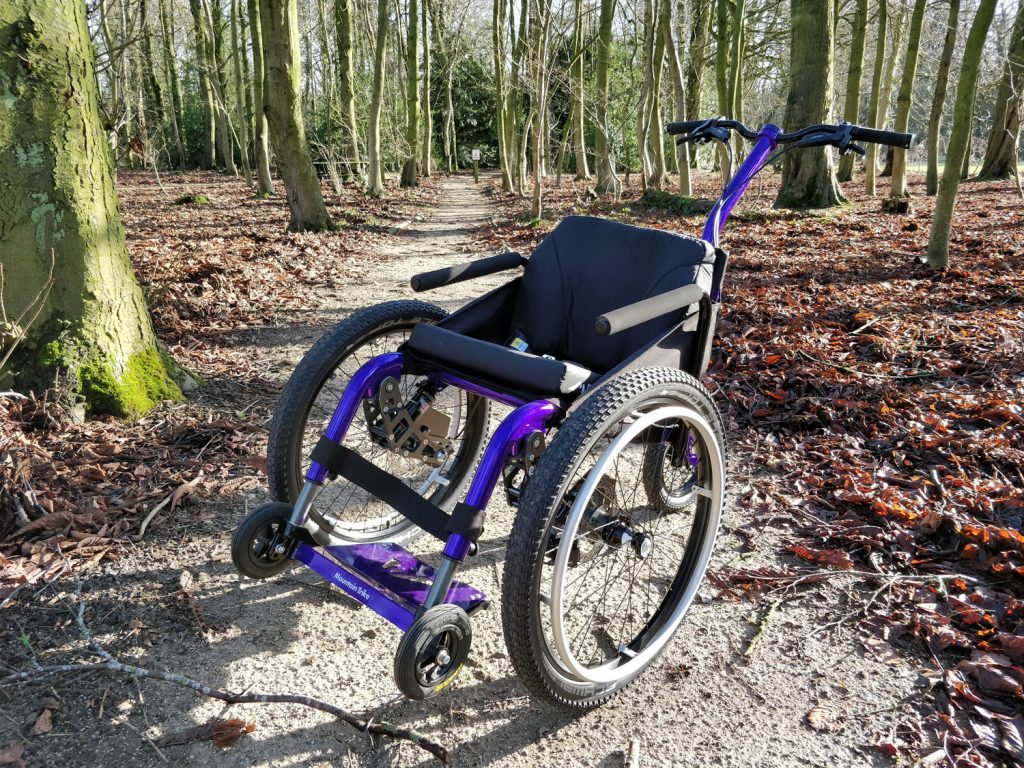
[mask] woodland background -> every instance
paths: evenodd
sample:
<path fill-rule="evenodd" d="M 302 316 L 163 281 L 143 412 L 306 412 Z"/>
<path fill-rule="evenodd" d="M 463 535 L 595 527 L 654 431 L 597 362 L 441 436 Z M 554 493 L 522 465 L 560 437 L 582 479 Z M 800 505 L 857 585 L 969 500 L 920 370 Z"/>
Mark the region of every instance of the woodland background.
<path fill-rule="evenodd" d="M 714 613 L 728 674 L 785 645 L 792 628 L 772 618 L 793 611 L 818 639 L 919 677 L 904 697 L 859 720 L 845 678 L 811 654 L 794 662 L 844 691 L 832 707 L 786 725 L 866 764 L 1013 765 L 1024 763 L 1024 220 L 1020 182 L 1020 104 L 1024 71 L 1024 3 L 1007 0 L 575 0 L 571 2 L 416 0 L 15 0 L 0 6 L 0 661 L 0 764 L 123 764 L 139 756 L 160 729 L 132 684 L 110 683 L 111 705 L 89 684 L 20 682 L 40 665 L 95 658 L 74 625 L 75 581 L 99 604 L 86 615 L 102 644 L 132 661 L 177 664 L 200 678 L 242 620 L 243 603 L 218 554 L 196 567 L 262 492 L 266 424 L 296 350 L 339 319 L 393 288 L 381 275 L 404 274 L 418 220 L 448 214 L 453 190 L 474 190 L 488 214 L 445 245 L 437 266 L 509 247 L 528 252 L 563 215 L 585 213 L 693 233 L 745 145 L 678 150 L 661 130 L 667 121 L 721 115 L 793 129 L 809 122 L 842 120 L 917 133 L 923 141 L 907 153 L 870 148 L 867 162 L 823 149 L 791 154 L 757 181 L 729 229 L 730 286 L 708 381 L 728 421 L 735 505 L 712 576 Z M 466 724 L 501 697 L 500 663 L 462 713 L 398 711 L 398 717 L 460 745 L 487 741 Z M 689 678 L 688 657 L 668 664 L 637 697 L 704 686 L 733 698 L 750 681 Z M 547 728 L 523 704 L 505 736 L 536 762 L 548 758 L 535 732 Z M 233 659 L 238 687 L 266 682 L 250 655 Z M 62 742 L 53 722 L 75 733 L 101 732 L 109 748 L 92 753 L 83 738 Z M 749 747 L 740 739 L 713 753 L 740 766 Z M 478 188 L 462 175 L 477 148 L 486 172 Z M 360 761 L 392 760 L 352 736 Z M 252 762 L 250 753 L 209 752 L 194 758 Z M 182 726 L 178 701 L 170 698 L 160 720 Z M 801 703 L 780 672 L 770 683 Z M 668 725 L 654 723 L 643 735 L 654 743 Z M 696 732 L 712 746 L 726 727 Z M 622 716 L 649 702 L 626 699 Z M 277 711 L 285 732 L 295 712 Z M 763 700 L 751 717 L 771 716 Z"/>

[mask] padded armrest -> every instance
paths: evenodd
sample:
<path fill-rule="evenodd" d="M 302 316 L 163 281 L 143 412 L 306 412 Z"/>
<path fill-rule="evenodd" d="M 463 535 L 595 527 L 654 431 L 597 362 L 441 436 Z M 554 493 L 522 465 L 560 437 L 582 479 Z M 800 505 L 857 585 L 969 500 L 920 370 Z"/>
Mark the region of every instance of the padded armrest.
<path fill-rule="evenodd" d="M 503 271 L 524 265 L 528 260 L 520 254 L 509 251 L 492 256 L 461 264 L 415 275 L 410 280 L 413 291 L 420 292 Z"/>
<path fill-rule="evenodd" d="M 706 294 L 699 285 L 690 284 L 606 313 L 597 317 L 595 324 L 595 331 L 602 336 L 612 335 L 703 300 Z"/>

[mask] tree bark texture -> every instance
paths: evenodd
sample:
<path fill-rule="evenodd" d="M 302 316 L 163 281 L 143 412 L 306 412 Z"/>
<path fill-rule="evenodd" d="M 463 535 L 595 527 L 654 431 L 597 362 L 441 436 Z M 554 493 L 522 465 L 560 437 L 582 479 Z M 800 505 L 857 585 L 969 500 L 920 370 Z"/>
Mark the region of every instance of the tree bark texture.
<path fill-rule="evenodd" d="M 949 141 L 943 173 L 936 198 L 927 251 L 927 263 L 934 268 L 943 268 L 948 265 L 950 233 L 955 200 L 960 181 L 961 170 L 966 156 L 972 128 L 974 99 L 977 88 L 981 57 L 986 37 L 994 15 L 997 0 L 980 0 L 966 43 L 954 102 L 953 125 Z"/>
<path fill-rule="evenodd" d="M 129 262 L 114 184 L 114 162 L 101 125 L 93 48 L 87 27 L 85 5 L 77 0 L 7 0 L 0 7 L 0 106 L 0 256 L 4 271 L 2 300 L 11 325 L 0 328 L 0 334 L 22 338 L 20 351 L 11 373 L 1 374 L 27 388 L 52 384 L 55 370 L 63 370 L 67 380 L 74 381 L 88 411 L 137 416 L 162 399 L 182 396 L 168 374 L 174 365 L 159 352 L 144 296 Z"/>
<path fill-rule="evenodd" d="M 1021 102 L 1024 97 L 1024 2 L 1018 1 L 1018 8 L 1007 51 L 1007 58 L 997 93 L 994 118 L 978 177 L 983 179 L 1008 178 L 1014 176 L 1021 130 Z"/>
<path fill-rule="evenodd" d="M 937 72 L 933 97 L 929 118 L 927 144 L 926 194 L 931 196 L 936 194 L 938 185 L 938 152 L 939 136 L 948 83 L 948 76 L 956 40 L 960 5 L 960 0 L 949 0 L 950 5 L 944 42 Z"/>
<path fill-rule="evenodd" d="M 912 12 L 910 30 L 900 89 L 897 100 L 897 107 L 894 126 L 895 132 L 906 132 L 908 127 L 913 98 L 913 90 L 916 74 L 921 35 L 927 0 L 915 0 L 915 4 Z M 901 148 L 893 148 L 893 169 L 890 184 L 890 197 L 903 198 L 911 196 L 907 183 L 906 150 Z"/>
<path fill-rule="evenodd" d="M 816 0 L 791 0 L 791 79 L 785 119 L 786 130 L 794 130 L 809 125 L 828 122 L 833 80 L 833 4 Z M 776 207 L 795 208 L 826 208 L 845 201 L 837 183 L 831 152 L 826 146 L 789 152 L 784 156 L 782 185 L 775 203 Z"/>
<path fill-rule="evenodd" d="M 324 205 L 319 181 L 313 167 L 306 140 L 301 108 L 300 69 L 298 42 L 298 20 L 295 0 L 258 0 L 265 61 L 264 108 L 281 175 L 284 182 L 290 212 L 289 231 L 319 231 L 333 229 L 333 224 Z"/>
<path fill-rule="evenodd" d="M 854 124 L 858 123 L 862 83 L 868 9 L 868 0 L 857 0 L 853 23 L 850 54 L 850 59 L 844 108 L 844 120 Z M 843 182 L 852 180 L 855 155 L 851 151 L 839 159 L 838 180 Z"/>

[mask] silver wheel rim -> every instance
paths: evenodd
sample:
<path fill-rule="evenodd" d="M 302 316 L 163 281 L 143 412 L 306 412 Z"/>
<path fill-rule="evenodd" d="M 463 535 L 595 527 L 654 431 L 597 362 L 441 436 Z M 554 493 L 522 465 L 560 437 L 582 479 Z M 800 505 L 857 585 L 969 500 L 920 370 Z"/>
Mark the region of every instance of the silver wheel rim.
<path fill-rule="evenodd" d="M 579 681 L 598 684 L 610 684 L 629 677 L 643 668 L 658 655 L 677 629 L 696 594 L 711 557 L 719 524 L 724 492 L 724 469 L 723 458 L 712 428 L 705 418 L 691 408 L 683 406 L 665 406 L 641 415 L 612 441 L 587 475 L 567 517 L 554 560 L 550 601 L 550 621 L 555 650 L 567 673 Z M 711 466 L 710 488 L 695 488 L 693 492 L 709 499 L 709 530 L 701 545 L 693 571 L 693 575 L 669 617 L 662 625 L 657 635 L 642 651 L 623 663 L 616 659 L 592 668 L 581 664 L 571 649 L 564 626 L 562 589 L 569 563 L 572 547 L 584 513 L 606 469 L 637 434 L 656 423 L 669 418 L 682 419 L 697 432 L 707 452 L 706 459 Z"/>

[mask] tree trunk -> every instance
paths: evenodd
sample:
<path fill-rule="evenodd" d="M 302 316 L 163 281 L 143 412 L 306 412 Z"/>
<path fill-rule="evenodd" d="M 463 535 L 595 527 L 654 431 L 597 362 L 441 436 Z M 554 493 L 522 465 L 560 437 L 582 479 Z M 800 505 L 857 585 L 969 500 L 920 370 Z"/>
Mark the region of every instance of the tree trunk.
<path fill-rule="evenodd" d="M 672 7 L 671 0 L 663 0 L 664 4 L 662 11 L 662 32 L 666 46 L 668 63 L 673 83 L 674 107 L 674 119 L 678 121 L 686 120 L 686 95 L 683 75 L 679 52 L 673 37 L 672 20 Z M 683 144 L 676 147 L 676 163 L 679 180 L 680 194 L 688 196 L 692 193 L 690 174 L 688 150 L 688 144 Z"/>
<path fill-rule="evenodd" d="M 208 62 L 207 39 L 210 35 L 205 13 L 200 0 L 189 0 L 190 7 L 195 27 L 196 62 L 201 96 L 204 104 L 203 125 L 203 168 L 212 170 L 215 166 L 216 136 L 216 122 L 214 98 Z"/>
<path fill-rule="evenodd" d="M 742 122 L 743 116 L 742 91 L 742 70 L 744 39 L 744 28 L 745 0 L 734 0 L 733 16 L 730 37 L 730 64 L 728 84 L 728 96 L 729 116 Z M 735 132 L 732 137 L 733 145 L 733 156 L 737 163 L 745 152 L 745 139 Z"/>
<path fill-rule="evenodd" d="M 997 0 L 980 0 L 978 9 L 968 35 L 958 80 L 954 106 L 953 124 L 948 146 L 943 174 L 938 189 L 927 251 L 927 263 L 934 268 L 944 268 L 948 263 L 949 242 L 954 204 L 960 180 L 960 172 L 966 154 L 972 128 L 973 104 L 978 82 L 981 56 L 987 34 L 993 18 Z"/>
<path fill-rule="evenodd" d="M 887 126 L 894 78 L 897 66 L 903 51 L 903 41 L 907 26 L 907 9 L 901 5 L 899 14 L 892 18 L 892 54 L 888 59 L 883 77 L 880 98 L 880 111 L 881 129 Z M 881 177 L 891 177 L 892 173 L 893 151 L 892 147 L 887 147 Z"/>
<path fill-rule="evenodd" d="M 142 72 L 147 104 L 151 120 L 157 124 L 162 124 L 164 117 L 164 99 L 163 90 L 157 77 L 152 54 L 152 34 L 148 20 L 149 16 L 148 12 L 149 0 L 140 0 L 139 28 Z"/>
<path fill-rule="evenodd" d="M 686 107 L 685 114 L 691 119 L 700 119 L 702 110 L 701 87 L 706 60 L 706 52 L 711 20 L 711 0 L 694 0 L 690 52 L 686 75 Z M 691 167 L 696 168 L 698 154 L 695 148 L 691 160 Z"/>
<path fill-rule="evenodd" d="M 114 166 L 100 118 L 94 55 L 86 20 L 86 6 L 78 0 L 6 0 L 0 6 L 0 80 L 6 84 L 6 96 L 0 99 L 0 177 L 7 183 L 4 204 L 0 206 L 0 232 L 4 233 L 2 302 L 7 316 L 19 324 L 0 331 L 22 341 L 10 373 L 0 372 L 0 382 L 33 389 L 51 385 L 57 370 L 76 386 L 88 412 L 138 416 L 163 399 L 181 399 L 181 392 L 171 378 L 176 367 L 158 348 L 146 302 L 129 260 L 114 184 Z"/>
<path fill-rule="evenodd" d="M 408 155 L 403 167 L 401 178 L 401 187 L 418 186 L 419 140 L 419 107 L 420 103 L 419 84 L 419 43 L 418 39 L 419 15 L 417 0 L 408 0 L 407 41 L 405 54 L 406 78 L 406 137 L 408 145 Z"/>
<path fill-rule="evenodd" d="M 245 46 L 240 42 L 239 31 L 239 0 L 231 0 L 231 35 L 233 55 L 237 116 L 239 127 L 239 134 L 240 156 L 244 179 L 247 186 L 252 186 L 252 176 L 248 156 L 249 137 L 248 132 L 248 121 L 244 113 L 245 91 L 242 75 L 241 60 L 245 55 Z"/>
<path fill-rule="evenodd" d="M 182 96 L 176 62 L 174 55 L 174 28 L 170 5 L 167 0 L 159 0 L 159 12 L 161 28 L 161 56 L 169 88 L 170 101 L 169 106 L 169 113 L 176 150 L 179 168 L 184 170 L 186 161 L 186 154 L 182 137 L 183 109 Z"/>
<path fill-rule="evenodd" d="M 596 114 L 595 155 L 598 180 L 596 191 L 600 194 L 610 194 L 617 200 L 621 193 L 621 183 L 617 176 L 612 152 L 608 120 L 609 86 L 609 71 L 616 0 L 600 0 L 599 32 L 597 44 L 595 96 Z"/>
<path fill-rule="evenodd" d="M 728 64 L 729 42 L 729 0 L 717 0 L 715 74 L 719 116 L 731 117 L 732 107 L 729 90 L 729 71 Z M 716 142 L 718 153 L 719 168 L 723 184 L 728 181 L 731 175 L 730 158 L 724 142 Z"/>
<path fill-rule="evenodd" d="M 313 167 L 306 140 L 300 98 L 297 6 L 294 0 L 258 0 L 265 60 L 264 109 L 285 189 L 290 212 L 289 231 L 318 231 L 334 229 L 324 204 L 318 178 Z"/>
<path fill-rule="evenodd" d="M 938 184 L 938 146 L 942 115 L 948 84 L 948 76 L 956 39 L 960 4 L 960 0 L 950 0 L 950 7 L 943 47 L 936 76 L 933 99 L 930 112 L 927 142 L 927 159 L 926 192 L 929 196 L 936 195 Z"/>
<path fill-rule="evenodd" d="M 886 45 L 887 23 L 887 0 L 879 0 L 878 11 L 878 30 L 873 67 L 872 82 L 868 108 L 868 127 L 881 128 L 880 122 L 884 122 L 884 110 L 881 110 L 883 117 L 879 120 L 880 108 L 880 96 Z M 865 163 L 865 182 L 867 194 L 873 197 L 876 193 L 877 157 L 878 145 L 874 143 L 868 143 Z"/>
<path fill-rule="evenodd" d="M 1024 95 L 1024 2 L 1018 0 L 1018 8 L 1007 51 L 1007 59 L 997 93 L 993 123 L 979 173 L 979 179 L 1008 178 L 1015 175 L 1021 129 L 1021 102 Z"/>
<path fill-rule="evenodd" d="M 368 173 L 366 193 L 377 198 L 384 193 L 380 140 L 380 122 L 384 88 L 384 69 L 386 65 L 386 53 L 389 22 L 388 5 L 389 0 L 377 0 L 377 20 L 371 105 L 370 109 L 367 147 L 368 157 Z"/>
<path fill-rule="evenodd" d="M 268 196 L 274 193 L 273 184 L 269 166 L 268 127 L 264 107 L 264 91 L 265 69 L 263 38 L 260 9 L 258 0 L 248 0 L 249 19 L 253 56 L 253 99 L 255 103 L 254 128 L 255 161 L 257 181 L 257 191 L 260 196 Z"/>
<path fill-rule="evenodd" d="M 575 157 L 576 180 L 590 179 L 590 174 L 586 154 L 585 131 L 584 51 L 583 28 L 583 0 L 574 0 L 573 57 L 571 69 L 573 98 L 574 96 L 572 129 L 573 133 L 573 149 Z"/>
<path fill-rule="evenodd" d="M 658 189 L 662 188 L 666 178 L 666 167 L 661 102 L 666 42 L 665 32 L 662 28 L 662 8 L 669 8 L 668 29 L 671 24 L 671 0 L 659 0 L 657 12 L 652 20 L 653 51 L 652 62 L 652 98 L 650 102 L 650 116 L 647 122 L 648 126 L 647 136 L 652 159 L 652 168 L 648 184 Z"/>
<path fill-rule="evenodd" d="M 532 167 L 533 175 L 533 190 L 530 216 L 532 220 L 540 220 L 542 213 L 542 183 L 544 159 L 547 149 L 545 138 L 545 115 L 548 103 L 547 84 L 548 28 L 551 16 L 551 11 L 545 0 L 531 0 L 531 108 L 533 119 Z"/>
<path fill-rule="evenodd" d="M 493 0 L 492 17 L 492 40 L 494 61 L 496 106 L 496 116 L 498 139 L 498 158 L 503 190 L 510 193 L 513 188 L 510 153 L 507 136 L 508 122 L 511 118 L 508 113 L 505 74 L 505 63 L 506 53 L 504 28 L 506 21 L 506 9 L 505 0 Z"/>
<path fill-rule="evenodd" d="M 430 0 L 421 0 L 421 15 L 423 50 L 423 80 L 421 90 L 421 110 L 423 122 L 423 142 L 421 146 L 420 172 L 425 177 L 430 177 L 432 172 L 433 124 L 430 98 L 431 92 L 431 49 L 428 22 Z"/>
<path fill-rule="evenodd" d="M 809 125 L 828 122 L 833 80 L 832 4 L 811 0 L 791 0 L 791 79 L 784 123 L 789 131 Z M 786 153 L 784 161 L 782 183 L 775 205 L 786 208 L 826 208 L 845 201 L 837 182 L 830 150 L 824 146 Z"/>
<path fill-rule="evenodd" d="M 853 24 L 849 67 L 844 108 L 844 120 L 854 124 L 858 123 L 862 81 L 868 10 L 868 0 L 857 0 Z M 855 156 L 853 152 L 849 152 L 839 160 L 838 181 L 843 182 L 852 181 Z"/>
<path fill-rule="evenodd" d="M 212 32 L 207 38 L 208 63 L 214 99 L 216 134 L 220 157 L 225 173 L 234 176 L 238 174 L 235 166 L 229 114 L 227 108 L 227 75 L 224 67 L 223 44 L 223 37 L 221 29 L 222 15 L 219 0 L 203 0 L 209 28 Z"/>
<path fill-rule="evenodd" d="M 913 89 L 916 73 L 921 34 L 926 6 L 926 0 L 915 0 L 911 21 L 910 33 L 900 89 L 897 101 L 897 108 L 894 127 L 895 132 L 907 132 L 913 96 Z M 907 183 L 906 150 L 902 148 L 893 148 L 893 168 L 890 186 L 890 198 L 905 198 L 911 196 Z"/>
<path fill-rule="evenodd" d="M 643 13 L 642 28 L 637 30 L 641 37 L 643 51 L 642 58 L 644 73 L 639 105 L 636 111 L 636 141 L 642 186 L 646 188 L 652 176 L 652 163 L 648 136 L 651 111 L 651 103 L 654 97 L 653 78 L 653 40 L 654 36 L 652 4 L 657 0 L 643 0 Z"/>
<path fill-rule="evenodd" d="M 338 64 L 338 94 L 341 123 L 341 149 L 344 159 L 345 176 L 349 181 L 358 178 L 361 174 L 355 108 L 355 85 L 353 55 L 353 16 L 354 12 L 352 0 L 335 0 L 335 21 Z M 382 194 L 382 186 L 380 191 L 374 194 Z"/>

